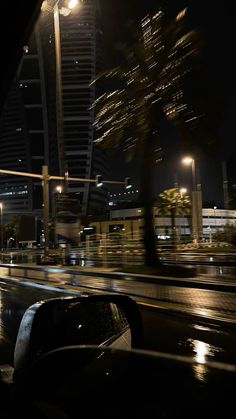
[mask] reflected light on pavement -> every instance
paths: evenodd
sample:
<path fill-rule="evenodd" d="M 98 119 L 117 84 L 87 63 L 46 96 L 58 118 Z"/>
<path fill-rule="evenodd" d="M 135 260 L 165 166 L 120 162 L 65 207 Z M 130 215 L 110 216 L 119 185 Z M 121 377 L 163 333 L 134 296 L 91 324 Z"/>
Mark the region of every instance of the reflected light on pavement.
<path fill-rule="evenodd" d="M 197 362 L 202 363 L 202 364 L 206 362 L 206 356 L 209 355 L 210 351 L 210 345 L 204 342 L 196 340 L 194 340 L 192 344 L 193 346 L 193 350 L 195 353 L 195 357 L 194 357 Z"/>
<path fill-rule="evenodd" d="M 194 373 L 196 377 L 199 381 L 205 381 L 206 379 L 207 368 L 205 364 L 206 362 L 206 356 L 210 354 L 210 345 L 202 341 L 194 340 L 192 342 L 193 351 L 195 352 L 194 359 L 199 363 L 193 366 Z"/>
<path fill-rule="evenodd" d="M 205 381 L 206 379 L 207 371 L 207 367 L 206 363 L 208 355 L 209 356 L 213 357 L 217 351 L 218 353 L 221 349 L 219 348 L 202 341 L 198 340 L 196 340 L 188 339 L 194 353 L 194 359 L 198 364 L 194 365 L 193 367 L 194 373 L 197 379 L 201 381 Z"/>

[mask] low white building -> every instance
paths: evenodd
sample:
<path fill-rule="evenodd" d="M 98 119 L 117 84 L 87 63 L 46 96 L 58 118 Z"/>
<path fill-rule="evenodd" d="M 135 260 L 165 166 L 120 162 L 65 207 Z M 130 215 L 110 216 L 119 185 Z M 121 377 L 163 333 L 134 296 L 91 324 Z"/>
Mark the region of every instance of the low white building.
<path fill-rule="evenodd" d="M 130 239 L 138 239 L 142 233 L 143 229 L 143 208 L 129 208 L 131 209 L 110 210 L 110 220 L 106 221 L 95 221 L 90 224 L 94 229 L 94 233 L 101 235 L 121 231 L 123 230 Z M 212 234 L 213 234 L 228 224 L 236 226 L 236 210 L 229 210 L 214 208 L 202 208 L 202 232 L 205 239 L 211 240 Z M 157 211 L 154 207 L 154 222 L 156 233 L 159 237 L 171 236 L 171 216 L 165 216 L 157 215 Z M 175 220 L 177 236 L 185 236 L 186 238 L 191 236 L 191 216 L 184 215 L 180 216 L 178 215 Z"/>

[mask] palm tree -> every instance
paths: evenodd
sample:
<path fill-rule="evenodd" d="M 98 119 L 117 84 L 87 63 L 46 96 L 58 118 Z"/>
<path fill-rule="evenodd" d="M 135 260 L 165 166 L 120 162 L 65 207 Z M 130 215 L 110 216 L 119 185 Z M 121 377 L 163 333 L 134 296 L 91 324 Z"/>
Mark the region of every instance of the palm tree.
<path fill-rule="evenodd" d="M 6 234 L 8 238 L 13 237 L 15 240 L 15 246 L 18 247 L 18 238 L 20 229 L 21 219 L 22 216 L 20 215 L 15 215 L 11 217 L 8 223 L 6 223 L 5 228 Z"/>
<path fill-rule="evenodd" d="M 132 32 L 130 44 L 122 47 L 123 59 L 123 64 L 119 67 L 104 73 L 97 78 L 95 82 L 102 84 L 106 91 L 94 102 L 95 118 L 95 142 L 104 147 L 111 147 L 118 143 L 122 143 L 125 151 L 130 155 L 136 150 L 140 152 L 141 160 L 140 200 L 144 211 L 144 231 L 145 265 L 154 266 L 160 263 L 156 254 L 156 241 L 153 223 L 153 178 L 156 158 L 155 152 L 159 147 L 159 130 L 162 119 L 167 118 L 185 122 L 186 118 L 194 115 L 193 109 L 188 107 L 186 96 L 183 91 L 185 80 L 191 70 L 191 58 L 195 56 L 198 49 L 198 37 L 194 31 L 184 31 L 183 22 L 186 10 L 184 10 L 164 27 L 162 23 L 164 15 L 162 11 L 142 19 L 141 31 Z"/>
<path fill-rule="evenodd" d="M 171 218 L 172 239 L 174 250 L 176 247 L 176 215 L 190 214 L 190 208 L 191 202 L 190 197 L 181 192 L 181 190 L 177 188 L 170 188 L 165 190 L 159 194 L 160 200 L 157 206 L 157 211 L 162 214 L 170 214 Z"/>

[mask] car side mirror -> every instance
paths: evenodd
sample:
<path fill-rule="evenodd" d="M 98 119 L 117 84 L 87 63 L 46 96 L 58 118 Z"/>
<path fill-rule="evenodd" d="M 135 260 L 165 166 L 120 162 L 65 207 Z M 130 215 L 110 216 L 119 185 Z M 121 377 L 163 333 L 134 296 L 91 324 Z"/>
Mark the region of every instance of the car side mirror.
<path fill-rule="evenodd" d="M 40 356 L 54 349 L 72 345 L 86 345 L 111 346 L 122 349 L 138 348 L 142 348 L 142 325 L 141 316 L 136 302 L 129 297 L 124 295 L 106 294 L 108 295 L 99 295 L 72 297 L 55 298 L 35 303 L 27 309 L 21 321 L 16 341 L 14 356 L 14 379 L 25 372 Z"/>

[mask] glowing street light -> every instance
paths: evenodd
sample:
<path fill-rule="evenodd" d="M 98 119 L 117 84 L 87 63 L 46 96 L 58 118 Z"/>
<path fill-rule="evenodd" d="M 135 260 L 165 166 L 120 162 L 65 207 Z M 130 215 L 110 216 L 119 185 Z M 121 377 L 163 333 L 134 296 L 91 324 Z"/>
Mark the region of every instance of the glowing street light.
<path fill-rule="evenodd" d="M 216 231 L 216 212 L 217 206 L 215 206 L 213 207 L 214 211 L 214 219 L 215 229 L 215 233 Z"/>
<path fill-rule="evenodd" d="M 195 162 L 194 158 L 190 157 L 192 156 L 187 156 L 182 159 L 182 161 L 183 165 L 187 166 L 191 166 L 192 170 L 192 183 L 193 191 L 197 190 L 196 189 L 196 179 L 195 166 Z"/>
<path fill-rule="evenodd" d="M 61 185 L 57 185 L 55 188 L 56 192 L 60 193 L 61 195 L 63 188 Z"/>
<path fill-rule="evenodd" d="M 77 0 L 70 0 L 68 3 L 68 8 L 72 10 L 74 8 L 79 5 L 79 1 Z"/>
<path fill-rule="evenodd" d="M 195 159 L 191 156 L 185 156 L 182 160 L 182 164 L 186 166 L 191 166 L 192 172 L 192 232 L 193 238 L 197 243 L 202 234 L 202 199 L 201 190 L 198 184 L 198 189 L 196 186 Z"/>
<path fill-rule="evenodd" d="M 181 199 L 183 196 L 183 195 L 187 193 L 187 189 L 183 187 L 181 188 L 180 188 L 179 192 L 180 190 Z"/>

